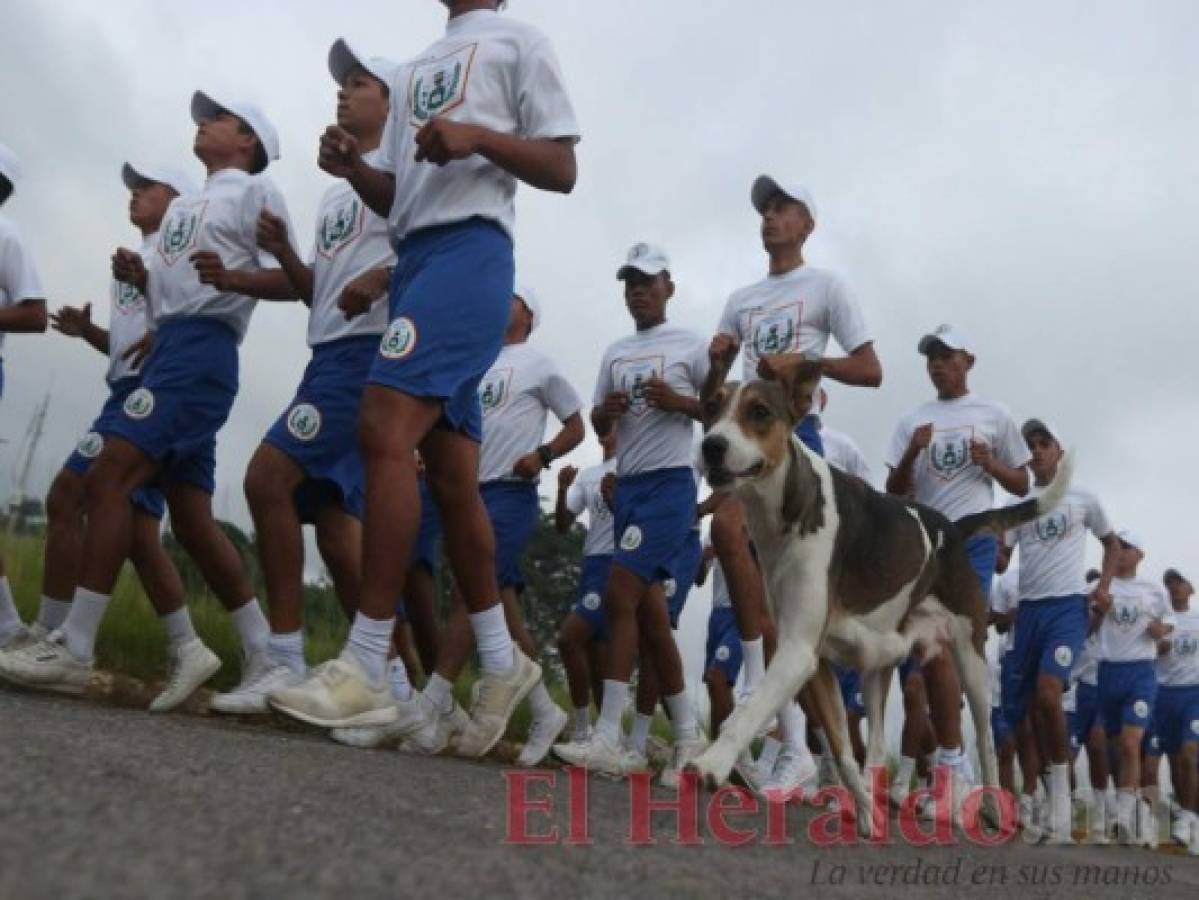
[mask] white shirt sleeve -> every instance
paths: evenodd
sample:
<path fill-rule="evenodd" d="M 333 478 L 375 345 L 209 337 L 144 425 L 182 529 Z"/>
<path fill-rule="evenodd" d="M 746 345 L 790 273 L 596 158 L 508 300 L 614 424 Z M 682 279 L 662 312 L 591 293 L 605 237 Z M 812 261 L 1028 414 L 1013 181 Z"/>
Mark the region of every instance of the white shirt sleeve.
<path fill-rule="evenodd" d="M 733 336 L 739 343 L 743 340 L 740 330 L 740 316 L 735 300 L 736 294 L 727 300 L 717 327 L 717 333 Z"/>
<path fill-rule="evenodd" d="M 611 360 L 607 351 L 602 358 L 592 400 L 593 406 L 600 407 L 607 397 L 613 390 L 611 367 Z"/>
<path fill-rule="evenodd" d="M 1153 608 L 1150 614 L 1152 618 L 1158 619 L 1168 625 L 1177 625 L 1177 619 L 1172 607 L 1163 589 L 1154 586 L 1154 591 Z"/>
<path fill-rule="evenodd" d="M 278 269 L 282 267 L 274 256 L 258 248 L 256 235 L 258 218 L 263 210 L 267 210 L 284 221 L 287 229 L 288 240 L 294 244 L 295 233 L 283 195 L 274 183 L 268 180 L 259 180 L 252 190 L 246 191 L 243 203 L 243 227 L 245 231 L 243 236 L 251 248 L 255 248 L 259 269 Z"/>
<path fill-rule="evenodd" d="M 543 37 L 526 46 L 520 57 L 516 79 L 516 96 L 521 135 L 530 139 L 556 139 L 569 138 L 579 141 L 580 131 L 556 55 L 548 39 Z"/>
<path fill-rule="evenodd" d="M 583 488 L 581 487 L 576 477 L 576 481 L 571 484 L 567 490 L 565 501 L 566 508 L 575 516 L 580 515 L 586 507 L 586 500 Z"/>
<path fill-rule="evenodd" d="M 702 341 L 697 343 L 696 349 L 689 363 L 692 380 L 697 396 L 702 388 L 709 374 L 711 363 L 708 353 L 708 348 Z"/>
<path fill-rule="evenodd" d="M 551 361 L 545 360 L 540 388 L 541 397 L 544 403 L 561 422 L 580 411 L 582 403 L 579 395 Z"/>
<path fill-rule="evenodd" d="M 1113 529 L 1100 500 L 1096 495 L 1089 495 L 1084 518 L 1084 525 L 1098 538 L 1102 539 L 1113 533 Z"/>
<path fill-rule="evenodd" d="M 911 432 L 906 419 L 899 421 L 893 434 L 884 459 L 885 465 L 891 469 L 897 468 L 904 455 L 911 440 Z"/>
<path fill-rule="evenodd" d="M 873 340 L 860 307 L 845 285 L 839 278 L 833 277 L 830 281 L 827 298 L 829 332 L 848 355 Z"/>
<path fill-rule="evenodd" d="M 5 237 L 0 245 L 0 282 L 11 306 L 29 300 L 45 299 L 39 274 L 31 254 L 16 233 Z"/>
<path fill-rule="evenodd" d="M 1031 460 L 1031 454 L 1026 443 L 1021 435 L 1019 427 L 1011 416 L 1006 410 L 1000 409 L 999 413 L 1000 417 L 996 451 L 999 459 L 1007 465 L 1016 468 L 1022 468 L 1028 465 Z"/>

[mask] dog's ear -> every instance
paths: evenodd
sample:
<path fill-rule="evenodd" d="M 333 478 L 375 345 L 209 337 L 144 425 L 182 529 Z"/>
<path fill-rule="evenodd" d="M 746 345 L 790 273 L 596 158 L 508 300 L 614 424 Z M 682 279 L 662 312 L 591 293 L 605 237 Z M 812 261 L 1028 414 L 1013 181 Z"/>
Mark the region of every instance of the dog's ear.
<path fill-rule="evenodd" d="M 777 382 L 783 387 L 787 400 L 789 413 L 796 425 L 809 414 L 814 404 L 814 397 L 821 381 L 822 366 L 819 358 L 796 353 L 764 356 L 759 362 L 758 373 L 763 379 Z"/>

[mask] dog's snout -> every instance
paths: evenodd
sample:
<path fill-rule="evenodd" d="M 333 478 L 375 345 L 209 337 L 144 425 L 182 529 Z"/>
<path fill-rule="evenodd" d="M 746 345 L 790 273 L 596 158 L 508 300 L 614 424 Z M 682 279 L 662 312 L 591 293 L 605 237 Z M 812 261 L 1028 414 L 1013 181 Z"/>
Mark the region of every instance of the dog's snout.
<path fill-rule="evenodd" d="M 703 439 L 701 447 L 704 460 L 707 465 L 715 467 L 722 464 L 729 448 L 729 442 L 726 437 L 719 435 L 708 435 Z"/>

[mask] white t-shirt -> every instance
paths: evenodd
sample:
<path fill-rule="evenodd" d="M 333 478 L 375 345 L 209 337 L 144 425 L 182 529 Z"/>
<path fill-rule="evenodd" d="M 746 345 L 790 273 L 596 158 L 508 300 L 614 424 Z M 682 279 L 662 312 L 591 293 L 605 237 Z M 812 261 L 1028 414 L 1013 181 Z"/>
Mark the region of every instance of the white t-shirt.
<path fill-rule="evenodd" d="M 1193 607 L 1182 613 L 1173 612 L 1175 629 L 1167 636 L 1170 648 L 1167 653 L 1158 657 L 1155 665 L 1159 683 L 1168 686 L 1199 686 L 1199 610 Z"/>
<path fill-rule="evenodd" d="M 895 469 L 903 458 L 915 429 L 930 422 L 934 425 L 932 441 L 927 449 L 917 457 L 913 470 L 914 499 L 940 512 L 952 520 L 992 509 L 994 504 L 994 480 L 970 460 L 971 441 L 989 443 L 993 456 L 1006 465 L 1017 468 L 1025 467 L 1032 458 L 1017 426 L 1006 407 L 968 394 L 961 398 L 945 401 L 937 399 L 926 403 L 902 419 L 896 429 L 884 460 L 888 468 Z"/>
<path fill-rule="evenodd" d="M 731 597 L 725 576 L 719 562 L 714 560 L 712 564 L 710 576 L 712 587 L 712 606 L 713 610 L 732 607 Z"/>
<path fill-rule="evenodd" d="M 504 345 L 495 362 L 479 384 L 478 392 L 483 414 L 483 438 L 480 454 L 479 479 L 481 483 L 497 480 L 521 481 L 513 472 L 513 467 L 520 458 L 535 450 L 544 440 L 549 410 L 562 422 L 581 409 L 581 398 L 562 375 L 554 362 L 527 343 Z"/>
<path fill-rule="evenodd" d="M 396 176 L 395 198 L 389 219 L 392 241 L 396 244 L 413 231 L 479 217 L 497 222 L 509 235 L 513 235 L 517 178 L 478 154 L 440 167 L 432 163 L 415 161 L 415 138 L 420 129 L 436 116 L 527 139 L 577 139 L 580 133 L 555 53 L 547 37 L 530 25 L 489 10 L 478 10 L 450 19 L 444 37 L 400 68 L 391 91 L 392 103 L 376 167 Z"/>
<path fill-rule="evenodd" d="M 1018 546 L 1021 560 L 1019 594 L 1023 602 L 1088 593 L 1085 577 L 1086 564 L 1085 559 L 1087 531 L 1101 539 L 1111 533 L 1112 528 L 1097 496 L 1084 488 L 1072 485 L 1060 505 L 1042 517 L 1008 532 L 1004 540 L 1011 546 Z M 1029 498 L 1041 495 L 1046 488 L 1034 485 L 1030 491 Z"/>
<path fill-rule="evenodd" d="M 696 397 L 707 376 L 709 365 L 706 341 L 695 332 L 664 323 L 621 339 L 610 345 L 603 356 L 593 398 L 594 406 L 601 406 L 609 394 L 618 391 L 626 392 L 630 399 L 629 409 L 618 421 L 618 473 L 623 476 L 676 467 L 694 467 L 695 421 L 682 413 L 668 413 L 650 407 L 645 400 L 643 386 L 655 377 L 664 381 L 676 392 L 688 397 Z"/>
<path fill-rule="evenodd" d="M 396 258 L 391 246 L 386 221 L 370 210 L 346 180 L 339 180 L 326 191 L 318 208 L 314 244 L 309 260 L 313 270 L 313 295 L 307 335 L 309 347 L 350 337 L 382 335 L 389 321 L 387 297 L 377 300 L 366 314 L 347 320 L 337 304 L 344 289 L 350 281 L 369 271 L 394 266 Z M 379 150 L 363 155 L 366 161 L 371 162 L 379 156 Z"/>
<path fill-rule="evenodd" d="M 1097 686 L 1099 657 L 1098 632 L 1087 635 L 1080 652 L 1074 663 L 1071 674 L 1072 678 L 1093 687 Z"/>
<path fill-rule="evenodd" d="M 29 250 L 16 226 L 4 216 L 0 216 L 0 308 L 14 306 L 28 300 L 39 300 L 45 297 L 37 267 Z M 6 332 L 0 331 L 0 350 L 2 350 Z"/>
<path fill-rule="evenodd" d="M 1148 624 L 1155 619 L 1172 624 L 1174 615 L 1163 589 L 1154 582 L 1139 577 L 1129 578 L 1113 578 L 1111 590 L 1113 603 L 1098 629 L 1099 658 L 1104 661 L 1119 662 L 1157 659 L 1157 644 L 1147 631 Z"/>
<path fill-rule="evenodd" d="M 140 367 L 124 357 L 126 351 L 145 336 L 147 329 L 147 308 L 146 299 L 139 289 L 114 279 L 110 288 L 109 341 L 109 365 L 106 379 L 111 384 L 122 378 L 137 374 Z M 158 236 L 158 232 L 145 236 L 139 251 L 143 260 L 147 260 L 154 251 Z"/>
<path fill-rule="evenodd" d="M 586 511 L 588 515 L 588 529 L 583 548 L 584 556 L 610 555 L 614 553 L 613 523 L 612 513 L 602 495 L 601 485 L 605 476 L 616 471 L 616 459 L 612 458 L 600 464 L 582 470 L 568 489 L 565 500 L 566 508 L 577 517 Z"/>
<path fill-rule="evenodd" d="M 868 483 L 872 482 L 872 474 L 869 465 L 857 444 L 847 434 L 821 425 L 820 436 L 824 451 L 824 457 L 827 462 L 846 473 L 857 477 Z"/>
<path fill-rule="evenodd" d="M 990 598 L 990 604 L 993 611 L 1000 615 L 1017 612 L 1021 598 L 1018 589 L 1020 578 L 1020 567 L 1013 564 L 1001 575 L 996 577 L 993 583 Z M 1004 634 L 1000 635 L 1002 642 L 1002 653 L 1005 654 L 1013 648 L 1015 637 L 1015 624 L 1014 619 L 1011 625 Z"/>
<path fill-rule="evenodd" d="M 733 293 L 727 302 L 717 332 L 734 336 L 741 345 L 744 382 L 758 381 L 757 368 L 762 356 L 784 353 L 824 354 L 831 335 L 846 353 L 851 353 L 872 340 L 860 308 L 839 278 L 822 269 L 804 265 L 784 275 L 770 275 L 761 281 Z"/>
<path fill-rule="evenodd" d="M 155 251 L 144 261 L 149 273 L 150 317 L 155 328 L 169 319 L 202 316 L 217 318 L 232 327 L 241 341 L 244 337 L 257 300 L 246 295 L 219 292 L 214 286 L 201 284 L 190 256 L 201 249 L 218 253 L 227 270 L 256 271 L 279 267 L 275 258 L 257 247 L 256 228 L 259 215 L 265 208 L 286 221 L 289 235 L 294 234 L 282 194 L 265 175 L 252 175 L 240 169 L 225 169 L 210 175 L 200 192 L 174 198 L 164 217 Z"/>

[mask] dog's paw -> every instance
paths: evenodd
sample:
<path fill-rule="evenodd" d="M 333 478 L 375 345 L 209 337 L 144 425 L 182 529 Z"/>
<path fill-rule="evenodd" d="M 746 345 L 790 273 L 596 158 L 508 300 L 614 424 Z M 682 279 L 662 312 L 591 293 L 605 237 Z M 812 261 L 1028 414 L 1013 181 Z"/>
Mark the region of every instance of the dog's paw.
<path fill-rule="evenodd" d="M 685 771 L 695 773 L 705 787 L 711 790 L 716 790 L 727 784 L 732 770 L 732 761 L 725 765 L 723 755 L 709 750 L 692 761 L 685 766 Z"/>

